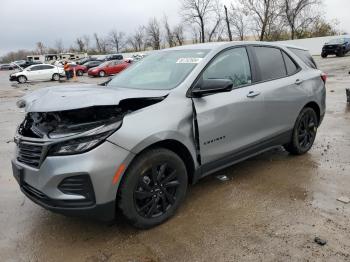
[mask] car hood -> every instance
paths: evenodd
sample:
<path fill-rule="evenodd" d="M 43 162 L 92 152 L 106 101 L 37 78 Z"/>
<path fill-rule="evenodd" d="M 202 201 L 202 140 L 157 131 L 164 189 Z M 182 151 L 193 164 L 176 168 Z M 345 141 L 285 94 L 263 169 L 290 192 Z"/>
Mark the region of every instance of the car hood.
<path fill-rule="evenodd" d="M 26 112 L 50 112 L 70 110 L 97 106 L 118 105 L 120 101 L 132 98 L 146 98 L 165 97 L 169 92 L 169 90 L 139 90 L 120 88 L 115 88 L 103 87 L 96 85 L 73 85 L 50 87 L 35 91 L 23 97 L 17 102 L 17 107 L 24 108 Z"/>

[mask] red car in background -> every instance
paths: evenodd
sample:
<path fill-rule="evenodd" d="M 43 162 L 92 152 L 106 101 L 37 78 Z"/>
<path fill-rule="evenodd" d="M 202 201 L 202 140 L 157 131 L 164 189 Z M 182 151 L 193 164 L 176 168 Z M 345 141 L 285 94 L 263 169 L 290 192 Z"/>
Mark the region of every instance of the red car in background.
<path fill-rule="evenodd" d="M 96 67 L 92 68 L 88 70 L 88 75 L 91 76 L 96 76 L 103 77 L 109 75 L 113 75 L 118 73 L 122 71 L 131 65 L 132 61 L 130 60 L 114 60 L 110 61 L 107 61 Z"/>
<path fill-rule="evenodd" d="M 75 69 L 76 75 L 79 76 L 83 76 L 83 74 L 88 72 L 88 70 L 86 66 L 75 64 L 69 64 L 69 65 L 72 71 L 73 70 Z"/>

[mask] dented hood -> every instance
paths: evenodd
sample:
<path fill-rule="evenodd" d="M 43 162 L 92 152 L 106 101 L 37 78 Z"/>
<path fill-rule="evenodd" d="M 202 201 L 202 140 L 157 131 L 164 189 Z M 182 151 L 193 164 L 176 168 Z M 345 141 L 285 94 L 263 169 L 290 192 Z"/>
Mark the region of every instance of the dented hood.
<path fill-rule="evenodd" d="M 49 112 L 62 111 L 97 106 L 118 105 L 121 100 L 132 98 L 146 98 L 166 96 L 169 92 L 169 90 L 142 90 L 119 88 L 102 87 L 97 85 L 89 85 L 86 84 L 82 85 L 73 85 L 50 87 L 35 91 L 21 98 L 17 103 L 20 108 L 25 107 L 25 112 Z"/>

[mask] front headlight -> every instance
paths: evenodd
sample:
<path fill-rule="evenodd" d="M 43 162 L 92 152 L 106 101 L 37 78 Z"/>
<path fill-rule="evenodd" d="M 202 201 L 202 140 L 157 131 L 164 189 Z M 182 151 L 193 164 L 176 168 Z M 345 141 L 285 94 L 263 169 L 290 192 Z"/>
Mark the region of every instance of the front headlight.
<path fill-rule="evenodd" d="M 121 122 L 120 122 L 107 126 L 102 127 L 104 128 L 98 128 L 91 132 L 83 136 L 80 136 L 76 138 L 63 141 L 53 145 L 49 150 L 48 153 L 49 156 L 70 155 L 83 153 L 93 149 L 102 143 L 113 133 L 121 126 Z"/>

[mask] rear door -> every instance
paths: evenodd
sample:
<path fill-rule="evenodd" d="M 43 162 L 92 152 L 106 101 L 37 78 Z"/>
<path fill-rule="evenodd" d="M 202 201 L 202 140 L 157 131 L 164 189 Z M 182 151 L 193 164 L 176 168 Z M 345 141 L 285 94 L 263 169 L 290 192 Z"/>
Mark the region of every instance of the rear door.
<path fill-rule="evenodd" d="M 304 77 L 300 67 L 297 64 L 285 51 L 277 47 L 261 46 L 255 46 L 253 48 L 255 55 L 256 63 L 258 67 L 259 75 L 259 82 L 258 86 L 263 90 L 265 105 L 264 110 L 267 116 L 262 120 L 265 125 L 264 131 L 267 138 L 275 138 L 280 136 L 287 139 L 291 130 L 292 130 L 300 109 L 305 102 L 305 98 L 307 95 L 302 87 L 303 85 Z"/>
<path fill-rule="evenodd" d="M 193 98 L 194 107 L 196 112 L 199 136 L 199 144 L 202 164 L 206 164 L 218 160 L 223 160 L 230 157 L 235 153 L 251 147 L 263 138 L 263 132 L 265 124 L 263 120 L 265 115 L 264 108 L 263 91 L 261 87 L 253 84 L 251 64 L 246 47 L 235 47 L 222 52 L 213 59 L 200 77 L 199 81 L 207 79 L 229 79 L 233 81 L 234 85 L 234 89 L 229 92 L 215 94 L 199 98 Z"/>

